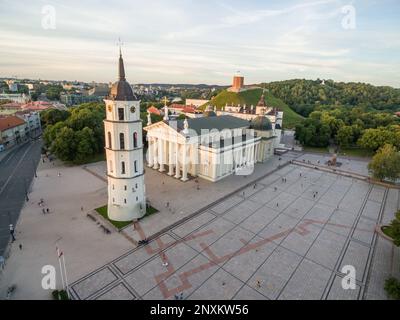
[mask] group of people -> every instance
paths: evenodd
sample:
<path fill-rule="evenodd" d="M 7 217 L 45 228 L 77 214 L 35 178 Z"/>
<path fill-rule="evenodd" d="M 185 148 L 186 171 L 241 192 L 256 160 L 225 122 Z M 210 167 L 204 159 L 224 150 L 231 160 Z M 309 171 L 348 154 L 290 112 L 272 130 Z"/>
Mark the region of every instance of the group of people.
<path fill-rule="evenodd" d="M 43 207 L 42 210 L 42 212 L 43 214 L 50 213 L 50 209 L 48 208 L 44 208 L 45 204 L 44 205 L 44 200 L 45 199 L 41 198 L 38 204 L 40 206 L 38 207 Z"/>

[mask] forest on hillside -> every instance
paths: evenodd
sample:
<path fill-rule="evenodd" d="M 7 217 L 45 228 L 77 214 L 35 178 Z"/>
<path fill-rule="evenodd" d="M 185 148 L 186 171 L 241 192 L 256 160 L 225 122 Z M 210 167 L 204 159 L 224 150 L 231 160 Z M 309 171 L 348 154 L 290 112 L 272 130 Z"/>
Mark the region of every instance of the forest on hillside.
<path fill-rule="evenodd" d="M 321 109 L 321 107 L 329 107 L 342 106 L 350 109 L 354 107 L 360 107 L 367 111 L 384 111 L 389 112 L 400 111 L 400 89 L 393 88 L 388 86 L 375 86 L 363 83 L 353 83 L 335 82 L 332 80 L 313 80 L 296 79 L 290 80 L 274 82 L 262 84 L 272 95 L 282 100 L 296 112 L 306 117 L 313 111 Z"/>

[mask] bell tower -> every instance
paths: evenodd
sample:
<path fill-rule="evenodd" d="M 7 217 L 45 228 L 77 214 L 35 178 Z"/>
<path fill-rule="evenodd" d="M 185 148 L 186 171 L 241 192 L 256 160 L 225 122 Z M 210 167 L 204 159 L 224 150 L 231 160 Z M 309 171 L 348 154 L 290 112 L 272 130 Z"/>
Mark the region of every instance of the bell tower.
<path fill-rule="evenodd" d="M 108 188 L 108 216 L 111 220 L 120 221 L 131 221 L 143 217 L 146 212 L 146 203 L 144 177 L 143 156 L 142 123 L 140 119 L 140 102 L 135 96 L 130 85 L 126 80 L 123 58 L 120 50 L 118 73 L 118 81 L 113 84 L 109 95 L 104 101 L 106 105 L 106 119 L 104 120 L 105 136 L 105 145 L 107 164 Z"/>

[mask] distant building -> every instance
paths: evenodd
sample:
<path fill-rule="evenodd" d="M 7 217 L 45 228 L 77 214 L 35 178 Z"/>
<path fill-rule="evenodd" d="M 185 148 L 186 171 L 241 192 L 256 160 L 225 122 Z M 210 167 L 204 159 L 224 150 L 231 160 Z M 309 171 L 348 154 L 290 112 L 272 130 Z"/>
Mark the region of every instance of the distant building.
<path fill-rule="evenodd" d="M 25 133 L 26 132 L 28 132 L 30 137 L 36 137 L 41 134 L 42 130 L 41 129 L 41 125 L 40 116 L 39 112 L 32 111 L 28 110 L 23 110 L 25 111 L 19 111 L 15 113 L 16 116 L 25 121 L 26 125 Z"/>
<path fill-rule="evenodd" d="M 155 114 L 156 115 L 161 116 L 161 111 L 157 108 L 155 106 L 151 106 L 147 109 L 147 113 Z"/>
<path fill-rule="evenodd" d="M 29 130 L 25 121 L 17 116 L 8 116 L 4 117 L 0 117 L 0 145 L 2 145 L 2 149 L 10 147 L 26 140 Z"/>
<path fill-rule="evenodd" d="M 9 100 L 13 102 L 20 103 L 27 103 L 31 99 L 29 95 L 23 94 L 6 94 L 2 93 L 4 94 L 0 94 L 0 101 Z"/>
<path fill-rule="evenodd" d="M 45 101 L 34 101 L 30 102 L 21 106 L 21 110 L 39 111 L 48 110 L 46 109 L 52 108 L 54 107 L 53 103 Z"/>
<path fill-rule="evenodd" d="M 18 92 L 18 83 L 10 83 L 9 86 L 9 90 L 12 92 Z"/>
<path fill-rule="evenodd" d="M 188 106 L 192 106 L 196 108 L 197 108 L 209 102 L 211 100 L 195 99 L 186 99 L 185 104 Z"/>
<path fill-rule="evenodd" d="M 93 102 L 102 102 L 102 101 L 104 97 L 102 96 L 90 95 L 76 94 L 72 94 L 62 93 L 64 94 L 60 94 L 60 102 L 68 106 L 76 105 L 84 103 Z"/>
<path fill-rule="evenodd" d="M 259 101 L 256 106 L 250 105 L 232 105 L 227 104 L 221 111 L 215 111 L 217 115 L 231 115 L 248 121 L 252 121 L 257 118 L 263 117 L 268 119 L 272 126 L 273 133 L 276 138 L 274 142 L 274 147 L 276 148 L 280 147 L 281 134 L 283 122 L 283 112 L 275 108 L 268 106 L 265 101 L 265 96 L 264 91 Z"/>
<path fill-rule="evenodd" d="M 108 94 L 110 89 L 108 85 L 96 85 L 96 86 L 88 91 L 88 95 L 91 96 L 95 96 L 99 97 L 104 98 L 109 95 Z"/>
<path fill-rule="evenodd" d="M 231 92 L 237 92 L 235 93 L 241 92 L 246 90 L 244 87 L 244 77 L 238 73 L 233 78 L 233 82 L 232 87 L 228 88 L 228 91 Z"/>

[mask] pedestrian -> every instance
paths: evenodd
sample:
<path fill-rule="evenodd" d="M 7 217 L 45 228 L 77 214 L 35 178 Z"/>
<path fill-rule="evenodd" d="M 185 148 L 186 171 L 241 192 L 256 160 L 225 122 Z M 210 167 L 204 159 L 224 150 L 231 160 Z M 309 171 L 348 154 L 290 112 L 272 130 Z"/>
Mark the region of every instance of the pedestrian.
<path fill-rule="evenodd" d="M 0 269 L 3 269 L 4 271 L 5 263 L 5 258 L 2 256 L 0 256 Z"/>
<path fill-rule="evenodd" d="M 19 249 L 22 250 L 22 244 L 19 244 Z"/>
<path fill-rule="evenodd" d="M 170 204 L 168 201 L 166 205 L 168 208 Z"/>
<path fill-rule="evenodd" d="M 279 207 L 279 203 L 278 202 L 276 206 Z"/>
<path fill-rule="evenodd" d="M 47 208 L 46 211 L 46 213 L 49 213 L 49 208 Z"/>
<path fill-rule="evenodd" d="M 254 189 L 256 189 L 257 184 L 254 184 L 253 190 Z"/>
<path fill-rule="evenodd" d="M 245 197 L 245 192 L 243 191 L 242 195 L 243 193 L 243 197 Z"/>
<path fill-rule="evenodd" d="M 42 210 L 43 214 L 46 214 L 46 212 L 44 208 Z"/>
<path fill-rule="evenodd" d="M 183 291 L 180 295 L 180 300 L 183 300 Z"/>
<path fill-rule="evenodd" d="M 260 288 L 261 287 L 261 283 L 260 280 L 257 280 L 257 287 Z"/>
<path fill-rule="evenodd" d="M 61 172 L 58 172 L 58 177 L 61 177 Z"/>
<path fill-rule="evenodd" d="M 12 242 L 14 242 L 16 239 L 14 234 L 15 232 L 13 224 L 10 224 L 9 226 L 10 234 L 12 238 Z"/>

